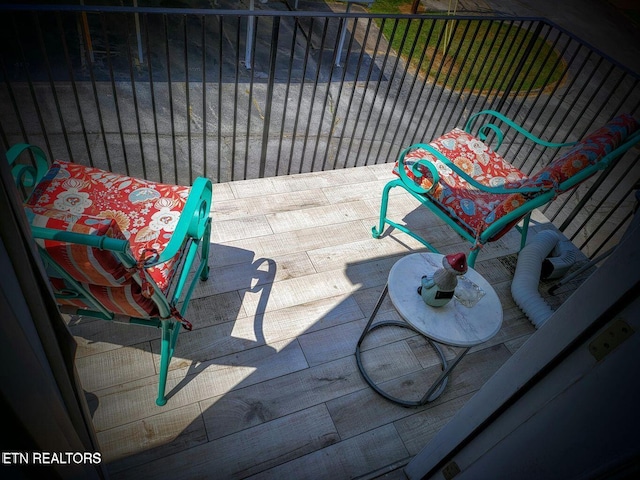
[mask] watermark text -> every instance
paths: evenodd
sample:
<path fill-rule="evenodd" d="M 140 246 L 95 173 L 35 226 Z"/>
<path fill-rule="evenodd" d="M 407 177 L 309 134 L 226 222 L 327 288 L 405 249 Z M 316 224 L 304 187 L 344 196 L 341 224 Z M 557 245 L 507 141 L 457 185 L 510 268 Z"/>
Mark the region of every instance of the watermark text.
<path fill-rule="evenodd" d="M 99 464 L 102 460 L 100 452 L 56 452 L 34 451 L 29 452 L 7 451 L 2 451 L 0 457 L 2 465 L 68 465 L 91 464 Z"/>

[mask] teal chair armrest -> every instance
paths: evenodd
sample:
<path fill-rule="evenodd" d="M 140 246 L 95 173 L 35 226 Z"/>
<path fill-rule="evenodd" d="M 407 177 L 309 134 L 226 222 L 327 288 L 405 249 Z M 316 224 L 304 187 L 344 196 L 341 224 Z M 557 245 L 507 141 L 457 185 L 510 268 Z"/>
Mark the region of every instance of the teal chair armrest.
<path fill-rule="evenodd" d="M 82 233 L 58 230 L 42 227 L 32 226 L 31 229 L 33 237 L 38 239 L 53 240 L 61 242 L 79 244 L 103 250 L 109 250 L 117 253 L 129 255 L 129 241 L 105 236 L 91 235 Z M 131 260 L 135 266 L 135 261 Z"/>
<path fill-rule="evenodd" d="M 422 165 L 428 169 L 432 176 L 433 180 L 432 186 L 428 189 L 422 187 L 409 177 L 406 171 L 407 167 L 404 160 L 407 153 L 415 147 L 411 146 L 402 151 L 398 159 L 398 173 L 404 185 L 413 192 L 420 194 L 427 194 L 432 190 L 433 190 L 439 181 L 439 174 L 436 168 L 432 163 L 425 159 L 416 159 L 414 164 L 409 168 L 414 176 L 418 178 L 424 176 L 418 167 Z"/>
<path fill-rule="evenodd" d="M 159 257 L 155 258 L 145 266 L 151 266 L 163 263 L 172 258 L 180 251 L 184 242 L 188 237 L 197 240 L 203 237 L 206 228 L 211 206 L 212 198 L 212 185 L 209 179 L 202 177 L 197 177 L 192 187 L 188 198 L 177 225 L 174 231 L 171 239 Z"/>
<path fill-rule="evenodd" d="M 470 116 L 465 125 L 464 130 L 468 133 L 472 134 L 472 127 L 478 117 L 485 115 L 496 118 L 503 122 L 528 139 L 539 145 L 552 148 L 558 148 L 575 145 L 578 142 L 570 142 L 560 143 L 550 142 L 539 138 L 516 123 L 507 117 L 496 111 L 490 110 L 484 110 Z M 486 123 L 477 129 L 475 136 L 484 142 L 487 140 L 488 132 L 490 131 L 496 134 L 497 144 L 493 150 L 497 150 L 500 146 L 504 138 L 504 134 L 498 126 L 492 123 Z"/>
<path fill-rule="evenodd" d="M 14 145 L 5 153 L 11 169 L 12 175 L 17 186 L 30 188 L 35 186 L 42 179 L 49 169 L 49 166 L 46 155 L 42 149 L 33 145 L 23 143 Z M 24 164 L 17 164 L 16 161 L 25 150 L 30 150 L 35 158 L 35 166 Z"/>

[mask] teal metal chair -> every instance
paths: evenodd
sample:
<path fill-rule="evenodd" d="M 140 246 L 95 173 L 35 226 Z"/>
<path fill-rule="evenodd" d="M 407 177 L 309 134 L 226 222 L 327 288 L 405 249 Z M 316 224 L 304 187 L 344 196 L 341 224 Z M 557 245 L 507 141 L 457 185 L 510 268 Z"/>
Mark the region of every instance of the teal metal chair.
<path fill-rule="evenodd" d="M 197 178 L 192 187 L 163 184 L 112 173 L 99 169 L 62 161 L 49 162 L 41 149 L 33 145 L 19 144 L 10 148 L 7 155 L 18 189 L 23 193 L 25 212 L 48 275 L 57 303 L 63 313 L 155 327 L 161 329 L 161 347 L 157 406 L 166 405 L 165 391 L 168 370 L 181 327 L 191 331 L 192 325 L 183 317 L 198 279 L 207 280 L 209 272 L 208 259 L 211 225 L 210 212 L 212 197 L 212 184 L 207 178 Z"/>
<path fill-rule="evenodd" d="M 388 218 L 387 213 L 390 189 L 401 187 L 443 220 L 472 245 L 468 257 L 468 265 L 473 267 L 480 248 L 488 242 L 495 241 L 516 225 L 521 234 L 521 249 L 525 244 L 530 217 L 533 210 L 550 202 L 558 195 L 573 188 L 599 171 L 608 168 L 612 163 L 640 140 L 639 123 L 631 116 L 626 114 L 619 116 L 578 142 L 554 143 L 541 140 L 508 118 L 496 111 L 486 110 L 469 117 L 464 130 L 457 128 L 428 144 L 414 144 L 401 152 L 393 170 L 398 177 L 383 187 L 379 223 L 371 229 L 374 238 L 379 238 L 387 225 L 407 233 L 432 251 L 438 252 L 429 242 L 412 230 L 410 226 L 398 223 Z M 499 123 L 536 144 L 557 149 L 568 147 L 566 151 L 532 176 L 527 176 L 496 153 L 504 138 L 504 131 L 494 123 L 488 122 L 475 129 L 476 135 L 471 133 L 480 116 Z M 489 134 L 493 134 L 497 143 L 495 150 L 486 144 Z M 523 219 L 522 226 L 517 225 Z"/>

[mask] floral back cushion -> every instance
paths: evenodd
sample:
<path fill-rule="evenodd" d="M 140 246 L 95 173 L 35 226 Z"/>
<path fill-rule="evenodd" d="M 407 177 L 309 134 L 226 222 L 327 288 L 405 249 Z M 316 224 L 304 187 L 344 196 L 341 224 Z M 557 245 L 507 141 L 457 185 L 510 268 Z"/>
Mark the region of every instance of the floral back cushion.
<path fill-rule="evenodd" d="M 524 186 L 545 184 L 550 182 L 556 187 L 587 167 L 596 163 L 623 143 L 627 136 L 639 129 L 639 125 L 634 117 L 628 114 L 624 114 L 615 118 L 604 126 L 593 132 L 579 142 L 566 153 L 554 160 L 548 165 L 535 174 L 527 181 L 522 184 Z"/>
<path fill-rule="evenodd" d="M 157 306 L 153 300 L 145 297 L 142 293 L 141 288 L 136 282 L 131 282 L 117 288 L 91 284 L 83 284 L 82 286 L 100 302 L 108 311 L 118 315 L 123 315 L 128 317 L 143 318 L 155 317 L 159 315 L 159 311 Z M 83 309 L 93 309 L 95 308 L 90 301 L 82 298 L 65 297 L 67 298 L 57 298 L 56 301 L 59 305 L 71 306 Z M 68 286 L 65 280 L 61 278 L 50 277 L 50 281 L 54 289 L 59 292 L 74 291 L 73 286 Z"/>
<path fill-rule="evenodd" d="M 124 266 L 113 252 L 80 244 L 38 238 L 37 242 L 57 264 L 75 280 L 81 283 L 118 287 L 130 281 L 130 275 Z M 33 226 L 88 235 L 102 236 L 119 239 L 125 239 L 117 224 L 113 219 L 82 215 L 77 215 L 66 212 L 41 208 L 27 208 L 25 210 L 29 222 Z"/>

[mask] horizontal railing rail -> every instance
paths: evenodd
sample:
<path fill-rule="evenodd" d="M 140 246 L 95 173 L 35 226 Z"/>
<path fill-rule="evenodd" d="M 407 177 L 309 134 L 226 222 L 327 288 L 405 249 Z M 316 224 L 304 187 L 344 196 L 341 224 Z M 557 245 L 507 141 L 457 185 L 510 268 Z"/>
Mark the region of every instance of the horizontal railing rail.
<path fill-rule="evenodd" d="M 121 7 L 2 5 L 0 9 L 0 79 L 0 138 L 5 149 L 17 142 L 37 143 L 53 158 L 66 159 L 104 169 L 169 183 L 191 183 L 199 174 L 220 182 L 392 162 L 408 144 L 429 141 L 456 126 L 462 127 L 470 115 L 486 108 L 500 111 L 538 136 L 556 142 L 576 141 L 620 112 L 629 112 L 640 118 L 640 77 L 557 26 L 542 19 L 489 16 L 395 15 L 294 11 L 135 8 Z M 587 254 L 593 257 L 617 242 L 631 219 L 635 189 L 640 183 L 639 151 L 636 147 L 595 180 L 554 201 L 543 212 Z M 552 160 L 550 149 L 523 143 L 508 133 L 499 152 L 525 173 L 532 173 Z"/>

